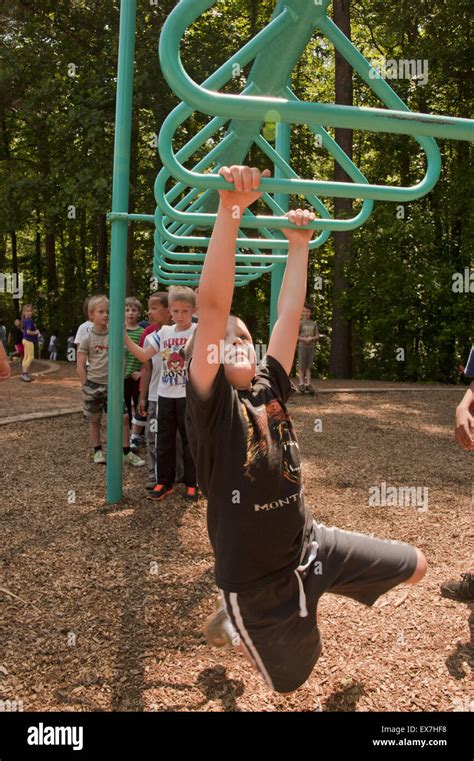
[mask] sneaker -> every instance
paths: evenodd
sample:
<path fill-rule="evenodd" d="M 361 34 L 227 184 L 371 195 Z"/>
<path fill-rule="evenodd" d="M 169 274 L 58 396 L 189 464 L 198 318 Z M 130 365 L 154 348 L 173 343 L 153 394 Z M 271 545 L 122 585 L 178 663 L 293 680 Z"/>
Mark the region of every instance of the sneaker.
<path fill-rule="evenodd" d="M 129 453 L 123 456 L 123 461 L 125 464 L 129 464 L 135 467 L 141 467 L 146 464 L 144 460 L 137 456 L 134 452 L 130 451 Z"/>
<path fill-rule="evenodd" d="M 102 450 L 101 449 L 94 452 L 94 454 L 93 461 L 94 459 L 94 464 L 106 464 L 106 459 L 104 454 Z"/>
<path fill-rule="evenodd" d="M 130 441 L 129 445 L 131 450 L 134 454 L 138 454 L 139 448 L 138 438 L 131 438 Z"/>
<path fill-rule="evenodd" d="M 21 380 L 25 381 L 26 382 L 31 382 L 32 380 L 32 378 L 26 373 L 22 373 L 21 376 Z"/>
<path fill-rule="evenodd" d="M 474 573 L 463 573 L 461 576 L 461 581 L 449 580 L 441 585 L 441 594 L 443 597 L 462 602 L 469 602 L 474 601 Z"/>
<path fill-rule="evenodd" d="M 306 387 L 306 392 L 313 396 L 315 395 L 315 391 L 314 387 L 310 384 L 309 383 Z"/>
<path fill-rule="evenodd" d="M 203 631 L 208 644 L 211 646 L 220 648 L 236 644 L 235 640 L 238 636 L 234 630 L 225 610 L 221 607 L 219 610 L 208 617 L 205 622 Z"/>
<path fill-rule="evenodd" d="M 145 489 L 148 491 L 153 491 L 155 488 L 157 484 L 156 485 L 156 481 L 148 481 L 145 486 Z"/>
<path fill-rule="evenodd" d="M 155 501 L 159 501 L 163 500 L 166 496 L 170 495 L 174 490 L 174 485 L 169 486 L 157 484 L 152 491 L 148 493 L 147 498 Z"/>
<path fill-rule="evenodd" d="M 198 489 L 195 487 L 186 487 L 185 495 L 185 499 L 188 501 L 196 502 L 199 498 Z"/>
<path fill-rule="evenodd" d="M 304 394 L 306 392 L 306 388 L 304 384 L 299 384 L 299 389 L 300 393 Z"/>

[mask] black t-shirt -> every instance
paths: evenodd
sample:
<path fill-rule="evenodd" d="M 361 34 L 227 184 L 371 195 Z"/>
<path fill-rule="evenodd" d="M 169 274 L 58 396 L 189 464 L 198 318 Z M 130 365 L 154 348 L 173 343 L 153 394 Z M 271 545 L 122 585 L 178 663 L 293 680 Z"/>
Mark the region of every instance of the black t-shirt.
<path fill-rule="evenodd" d="M 215 574 L 218 587 L 227 591 L 240 592 L 262 586 L 299 565 L 304 538 L 311 528 L 311 517 L 304 504 L 299 448 L 292 421 L 284 403 L 294 390 L 287 374 L 276 359 L 266 355 L 248 391 L 234 389 L 226 379 L 223 364 L 219 367 L 210 398 L 202 402 L 193 390 L 188 372 L 186 415 L 187 436 L 196 465 L 199 486 L 208 501 L 208 530 L 216 561 Z"/>

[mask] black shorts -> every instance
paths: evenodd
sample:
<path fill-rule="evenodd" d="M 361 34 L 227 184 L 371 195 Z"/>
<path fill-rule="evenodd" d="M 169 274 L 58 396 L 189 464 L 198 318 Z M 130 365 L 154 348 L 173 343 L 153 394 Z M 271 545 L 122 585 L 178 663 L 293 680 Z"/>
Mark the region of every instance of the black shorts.
<path fill-rule="evenodd" d="M 311 535 L 298 569 L 257 590 L 240 593 L 221 591 L 226 610 L 235 630 L 234 643 L 241 643 L 271 689 L 280 692 L 292 692 L 308 679 L 322 650 L 322 640 L 317 624 L 317 605 L 320 597 L 326 592 L 343 595 L 370 606 L 383 594 L 413 576 L 419 559 L 414 548 L 405 543 L 379 539 L 314 523 Z"/>

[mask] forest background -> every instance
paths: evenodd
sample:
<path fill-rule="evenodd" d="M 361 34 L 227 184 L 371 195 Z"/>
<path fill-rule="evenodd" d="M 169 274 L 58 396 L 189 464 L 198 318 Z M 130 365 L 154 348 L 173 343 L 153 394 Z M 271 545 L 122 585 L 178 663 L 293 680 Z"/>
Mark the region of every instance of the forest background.
<path fill-rule="evenodd" d="M 119 3 L 111 0 L 16 0 L 0 4 L 0 275 L 0 321 L 10 326 L 23 303 L 34 302 L 39 328 L 59 336 L 60 357 L 65 358 L 66 339 L 82 320 L 82 304 L 85 295 L 108 291 L 110 227 L 106 216 L 111 204 Z M 370 221 L 349 236 L 334 236 L 311 258 L 307 297 L 323 335 L 316 364 L 319 375 L 393 380 L 453 382 L 474 338 L 474 257 L 472 146 L 466 142 L 439 140 L 443 162 L 441 181 L 429 196 L 407 205 L 377 202 Z M 412 111 L 467 117 L 472 116 L 471 0 L 398 0 L 333 0 L 334 19 L 350 30 L 354 43 L 371 62 L 420 61 L 427 65 L 427 81 L 414 75 L 388 81 Z M 165 118 L 178 102 L 161 74 L 156 51 L 165 18 L 177 3 L 172 0 L 138 0 L 131 178 L 130 212 L 154 213 L 153 184 L 161 165 L 156 149 L 156 136 Z M 272 0 L 220 0 L 188 30 L 182 46 L 184 64 L 195 80 L 202 82 L 268 22 L 275 4 Z M 293 74 L 293 88 L 299 99 L 379 107 L 377 96 L 341 61 L 336 65 L 333 46 L 316 34 Z M 409 186 L 422 179 L 425 169 L 423 153 L 414 138 L 356 131 L 348 134 L 353 159 L 371 183 Z M 152 276 L 153 232 L 148 225 L 132 224 L 129 229 L 127 264 L 127 295 L 136 295 L 145 306 Z M 247 322 L 256 342 L 268 342 L 270 282 L 268 275 L 235 292 L 234 308 Z M 306 127 L 293 128 L 292 165 L 302 178 L 332 178 L 338 174 L 333 161 Z M 177 148 L 208 120 L 196 113 L 178 133 Z M 22 273 L 23 301 L 8 293 L 8 276 Z"/>

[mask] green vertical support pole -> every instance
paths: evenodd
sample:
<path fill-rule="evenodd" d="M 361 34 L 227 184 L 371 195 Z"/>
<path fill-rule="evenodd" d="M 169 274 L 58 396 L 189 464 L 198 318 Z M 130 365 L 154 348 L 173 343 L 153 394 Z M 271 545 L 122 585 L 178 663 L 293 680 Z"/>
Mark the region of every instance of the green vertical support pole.
<path fill-rule="evenodd" d="M 285 269 L 285 264 L 278 264 L 272 271 L 271 276 L 270 322 L 270 336 L 278 316 L 278 301 Z M 290 160 L 291 134 L 291 124 L 279 122 L 276 126 L 276 138 L 275 149 L 284 160 L 289 164 Z M 277 193 L 274 200 L 286 211 L 288 210 L 289 196 L 285 194 Z M 284 176 L 282 171 L 275 164 L 274 175 L 277 179 Z M 273 253 L 279 253 L 276 249 Z M 291 85 L 291 81 L 287 84 Z"/>
<path fill-rule="evenodd" d="M 128 221 L 113 218 L 111 232 L 109 343 L 107 438 L 107 502 L 112 503 L 120 502 L 122 496 L 122 472 L 123 468 L 122 453 L 124 353 L 124 314 Z M 134 57 L 136 24 L 136 0 L 121 0 L 120 21 L 114 150 L 112 212 L 128 213 L 133 92 Z"/>

